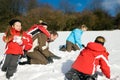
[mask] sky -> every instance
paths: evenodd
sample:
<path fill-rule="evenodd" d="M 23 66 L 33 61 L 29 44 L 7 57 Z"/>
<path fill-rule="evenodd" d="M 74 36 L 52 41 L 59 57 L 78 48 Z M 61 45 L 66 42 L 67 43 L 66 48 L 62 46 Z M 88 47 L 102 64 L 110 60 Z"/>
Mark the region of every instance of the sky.
<path fill-rule="evenodd" d="M 66 52 L 60 51 L 59 52 L 59 47 L 60 45 L 64 45 L 66 43 L 66 39 L 67 37 L 70 33 L 70 31 L 58 31 L 59 36 L 58 37 L 55 41 L 49 44 L 49 48 L 51 52 L 52 52 L 56 55 L 61 57 L 61 59 L 57 60 L 58 59 L 53 59 L 54 63 L 49 64 L 45 65 L 37 64 L 38 65 L 31 64 L 33 65 L 18 65 L 16 73 L 14 75 L 12 80 L 64 80 L 64 74 L 69 70 L 70 70 L 72 64 L 75 60 L 79 54 L 80 53 L 79 49 L 78 51 L 73 51 L 69 52 L 65 51 Z M 100 35 L 105 37 L 106 40 L 105 45 L 104 45 L 109 53 L 109 61 L 111 72 L 111 78 L 110 80 L 120 80 L 120 45 L 120 37 L 117 36 L 120 36 L 120 30 L 114 30 L 112 31 L 85 31 L 82 36 L 82 43 L 86 46 L 88 42 L 94 41 L 95 38 Z M 1 32 L 0 34 L 0 61 L 4 58 L 3 53 L 4 55 L 5 48 L 5 44 L 2 39 L 3 34 Z M 0 69 L 0 80 L 8 80 L 6 79 L 5 78 L 5 72 L 2 72 Z M 108 80 L 104 75 L 99 75 L 97 80 Z M 101 70 L 98 69 L 98 70 L 101 74 Z"/>
<path fill-rule="evenodd" d="M 110 11 L 108 12 L 112 15 L 115 15 L 116 13 L 115 9 L 116 5 L 120 5 L 120 0 L 103 0 L 102 5 L 105 10 Z M 83 9 L 84 11 L 84 8 L 88 6 L 88 4 L 93 0 L 66 0 L 70 2 L 69 3 L 76 6 L 75 10 L 78 12 L 80 11 L 80 13 Z M 58 9 L 59 5 L 59 4 L 61 0 L 37 0 L 41 2 L 50 4 L 50 5 L 54 7 L 52 8 Z"/>
<path fill-rule="evenodd" d="M 90 2 L 90 0 L 66 0 L 70 2 L 69 3 L 76 6 L 76 9 L 74 10 L 78 11 L 82 11 L 84 9 L 88 2 Z M 40 2 L 47 3 L 51 5 L 55 8 L 57 8 L 55 9 L 59 8 L 59 4 L 61 0 L 39 0 Z"/>

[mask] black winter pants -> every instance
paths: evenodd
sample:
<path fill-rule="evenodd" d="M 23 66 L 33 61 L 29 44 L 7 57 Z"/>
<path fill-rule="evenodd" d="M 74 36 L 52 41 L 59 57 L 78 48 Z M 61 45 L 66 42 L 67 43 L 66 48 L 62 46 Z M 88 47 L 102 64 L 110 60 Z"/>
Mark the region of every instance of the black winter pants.
<path fill-rule="evenodd" d="M 18 62 L 17 64 L 19 55 L 17 55 L 7 54 L 3 65 L 2 67 L 2 71 L 5 71 L 6 73 L 6 78 L 8 78 L 9 79 L 12 75 L 13 77 L 13 75 L 15 72 L 17 68 Z"/>
<path fill-rule="evenodd" d="M 97 74 L 91 75 L 84 74 L 80 72 L 78 72 L 78 71 L 74 69 L 71 69 L 65 74 L 66 80 L 97 80 Z"/>

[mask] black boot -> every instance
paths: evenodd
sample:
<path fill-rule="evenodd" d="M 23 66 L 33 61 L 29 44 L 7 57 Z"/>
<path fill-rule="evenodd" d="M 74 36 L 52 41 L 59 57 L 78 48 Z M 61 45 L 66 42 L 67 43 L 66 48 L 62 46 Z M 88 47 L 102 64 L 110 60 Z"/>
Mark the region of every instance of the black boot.
<path fill-rule="evenodd" d="M 65 45 L 61 45 L 59 49 L 61 51 L 66 51 L 66 46 Z"/>
<path fill-rule="evenodd" d="M 30 63 L 29 61 L 24 61 L 26 62 L 19 62 L 19 65 L 31 64 Z"/>

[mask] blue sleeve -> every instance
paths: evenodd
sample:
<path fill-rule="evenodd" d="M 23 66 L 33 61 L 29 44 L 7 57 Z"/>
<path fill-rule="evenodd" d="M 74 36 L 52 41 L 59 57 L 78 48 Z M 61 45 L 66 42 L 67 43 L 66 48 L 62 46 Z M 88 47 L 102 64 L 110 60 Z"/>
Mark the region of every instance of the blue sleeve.
<path fill-rule="evenodd" d="M 81 35 L 82 37 L 83 31 L 82 30 L 76 29 L 74 31 L 74 36 L 76 44 L 81 48 L 82 48 Z"/>

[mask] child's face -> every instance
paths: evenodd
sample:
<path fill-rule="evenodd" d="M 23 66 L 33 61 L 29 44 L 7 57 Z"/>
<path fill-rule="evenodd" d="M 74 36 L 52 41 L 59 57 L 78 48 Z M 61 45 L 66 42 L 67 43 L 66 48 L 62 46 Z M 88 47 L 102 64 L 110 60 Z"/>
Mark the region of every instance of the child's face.
<path fill-rule="evenodd" d="M 21 29 L 22 27 L 20 22 L 15 22 L 13 26 L 12 26 L 15 30 L 20 31 L 21 31 Z"/>

